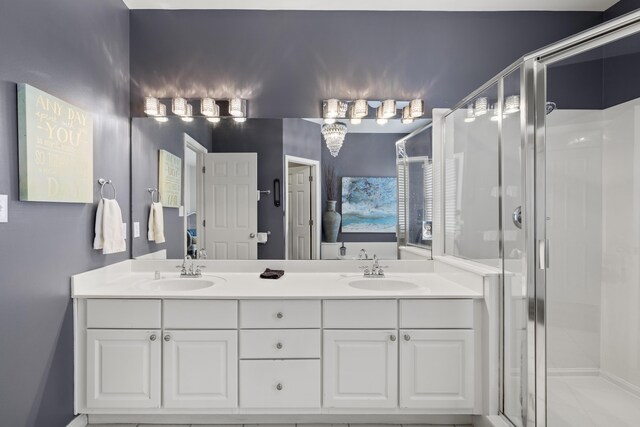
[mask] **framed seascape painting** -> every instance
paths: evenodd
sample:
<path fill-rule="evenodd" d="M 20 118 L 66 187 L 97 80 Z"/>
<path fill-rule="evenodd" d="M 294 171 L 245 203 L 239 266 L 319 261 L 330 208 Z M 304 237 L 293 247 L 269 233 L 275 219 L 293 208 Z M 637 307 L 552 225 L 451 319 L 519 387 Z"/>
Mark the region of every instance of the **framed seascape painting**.
<path fill-rule="evenodd" d="M 395 233 L 397 228 L 397 177 L 342 177 L 342 233 Z"/>

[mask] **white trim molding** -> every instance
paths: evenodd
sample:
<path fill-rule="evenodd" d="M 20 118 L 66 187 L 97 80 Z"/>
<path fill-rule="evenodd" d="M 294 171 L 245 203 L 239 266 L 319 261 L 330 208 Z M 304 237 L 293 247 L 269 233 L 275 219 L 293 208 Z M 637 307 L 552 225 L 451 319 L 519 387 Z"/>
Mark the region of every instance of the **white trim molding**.
<path fill-rule="evenodd" d="M 88 424 L 88 419 L 87 415 L 83 414 L 81 414 L 77 416 L 69 423 L 68 423 L 66 427 L 86 427 Z"/>

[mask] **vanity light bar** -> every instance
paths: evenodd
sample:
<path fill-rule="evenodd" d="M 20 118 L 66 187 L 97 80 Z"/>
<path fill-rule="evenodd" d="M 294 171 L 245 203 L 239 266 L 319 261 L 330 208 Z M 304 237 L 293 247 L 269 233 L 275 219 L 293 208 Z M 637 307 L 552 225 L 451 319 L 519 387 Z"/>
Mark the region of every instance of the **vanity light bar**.
<path fill-rule="evenodd" d="M 168 107 L 164 102 L 170 103 L 171 111 L 174 115 L 179 117 L 186 122 L 191 122 L 196 117 L 203 117 L 212 123 L 218 123 L 223 118 L 234 118 L 238 122 L 244 122 L 247 118 L 247 99 L 235 98 L 228 99 L 228 110 L 222 116 L 220 105 L 212 97 L 204 97 L 199 99 L 195 99 L 196 107 L 199 103 L 199 115 L 194 115 L 194 108 L 187 98 L 177 97 L 169 99 L 161 99 L 153 97 L 146 97 L 144 103 L 144 112 L 147 116 L 156 118 L 157 121 L 162 122 L 168 121 L 167 111 Z"/>
<path fill-rule="evenodd" d="M 366 99 L 346 100 L 341 100 L 337 98 L 322 100 L 322 117 L 325 124 L 333 124 L 339 119 L 345 118 L 349 120 L 350 124 L 358 124 L 362 123 L 362 119 L 369 117 L 369 106 L 371 105 L 375 112 L 374 117 L 379 124 L 386 124 L 389 119 L 398 117 L 398 107 L 402 110 L 400 117 L 403 123 L 411 123 L 416 119 L 425 115 L 425 104 L 423 99 L 415 99 L 408 101 L 397 101 L 393 99 L 387 99 L 379 101 L 370 101 Z"/>

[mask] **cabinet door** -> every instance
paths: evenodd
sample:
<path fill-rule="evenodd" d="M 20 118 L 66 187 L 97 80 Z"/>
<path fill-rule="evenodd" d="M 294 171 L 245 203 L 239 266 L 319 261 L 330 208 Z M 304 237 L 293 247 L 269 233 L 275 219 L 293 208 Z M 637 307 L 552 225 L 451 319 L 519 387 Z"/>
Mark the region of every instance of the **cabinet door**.
<path fill-rule="evenodd" d="M 324 389 L 324 406 L 340 408 L 392 408 L 397 406 L 398 344 L 396 331 L 370 330 L 324 330 L 324 370 L 323 375 Z"/>
<path fill-rule="evenodd" d="M 401 340 L 400 351 L 400 406 L 404 408 L 447 409 L 467 409 L 472 410 L 474 406 L 474 330 L 401 330 L 400 335 Z"/>
<path fill-rule="evenodd" d="M 88 329 L 87 334 L 87 408 L 160 408 L 160 384 L 161 336 L 159 330 L 114 330 Z"/>
<path fill-rule="evenodd" d="M 222 331 L 165 331 L 163 337 L 163 403 L 165 408 L 233 408 L 237 406 L 237 331 L 226 330 Z"/>

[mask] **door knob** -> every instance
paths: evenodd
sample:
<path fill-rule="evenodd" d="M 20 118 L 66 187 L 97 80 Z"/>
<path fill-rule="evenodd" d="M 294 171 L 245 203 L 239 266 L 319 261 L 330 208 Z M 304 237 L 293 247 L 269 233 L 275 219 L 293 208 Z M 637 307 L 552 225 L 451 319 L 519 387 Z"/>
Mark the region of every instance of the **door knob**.
<path fill-rule="evenodd" d="M 254 237 L 255 239 L 256 235 L 255 233 L 250 233 L 250 236 L 249 237 L 253 239 Z"/>
<path fill-rule="evenodd" d="M 521 206 L 519 206 L 513 211 L 512 216 L 512 220 L 515 226 L 520 229 L 522 228 L 522 210 Z"/>

